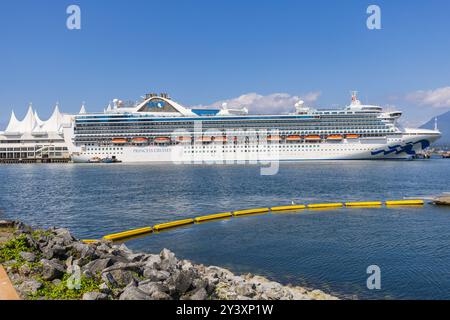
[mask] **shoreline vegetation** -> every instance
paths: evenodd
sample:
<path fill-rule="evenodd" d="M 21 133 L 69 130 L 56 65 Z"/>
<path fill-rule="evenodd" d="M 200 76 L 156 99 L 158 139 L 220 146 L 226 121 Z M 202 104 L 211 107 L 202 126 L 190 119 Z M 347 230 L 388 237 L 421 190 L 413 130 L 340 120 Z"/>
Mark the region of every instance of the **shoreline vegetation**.
<path fill-rule="evenodd" d="M 284 285 L 253 274 L 237 275 L 226 269 L 215 266 L 206 266 L 177 258 L 170 250 L 164 249 L 158 254 L 133 252 L 123 244 L 118 245 L 106 240 L 86 244 L 74 238 L 68 230 L 63 228 L 35 229 L 19 221 L 0 221 L 0 263 L 6 271 L 20 297 L 26 300 L 210 300 L 334 300 L 339 298 L 319 290 L 311 290 L 296 286 Z"/>

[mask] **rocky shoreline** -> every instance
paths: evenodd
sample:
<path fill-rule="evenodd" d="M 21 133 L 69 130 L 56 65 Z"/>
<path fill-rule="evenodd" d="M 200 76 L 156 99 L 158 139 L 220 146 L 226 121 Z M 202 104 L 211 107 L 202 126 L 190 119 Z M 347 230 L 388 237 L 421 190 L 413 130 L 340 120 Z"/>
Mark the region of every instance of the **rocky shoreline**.
<path fill-rule="evenodd" d="M 116 300 L 203 300 L 211 299 L 230 300 L 328 300 L 337 298 L 318 290 L 310 290 L 300 287 L 282 285 L 260 276 L 250 274 L 239 276 L 226 269 L 215 266 L 206 266 L 177 258 L 170 250 L 164 249 L 158 254 L 136 253 L 127 248 L 124 244 L 116 245 L 109 241 L 102 241 L 86 244 L 74 238 L 67 229 L 53 228 L 46 230 L 34 229 L 18 221 L 0 221 L 0 264 L 4 267 L 21 298 L 38 300 L 51 299 Z"/>

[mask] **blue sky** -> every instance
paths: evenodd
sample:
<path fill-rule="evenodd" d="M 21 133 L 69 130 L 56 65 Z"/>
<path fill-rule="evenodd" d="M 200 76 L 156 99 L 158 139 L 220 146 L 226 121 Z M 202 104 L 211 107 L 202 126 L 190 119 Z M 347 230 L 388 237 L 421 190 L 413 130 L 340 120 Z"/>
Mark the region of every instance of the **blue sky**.
<path fill-rule="evenodd" d="M 432 116 L 450 110 L 450 1 L 366 1 L 362 0 L 276 1 L 199 0 L 123 1 L 90 0 L 76 1 L 18 1 L 3 1 L 0 11 L 0 122 L 5 126 L 12 106 L 20 119 L 25 113 L 28 104 L 31 100 L 43 119 L 49 116 L 56 101 L 60 102 L 62 112 L 78 112 L 82 101 L 86 101 L 88 111 L 101 110 L 112 98 L 135 99 L 147 92 L 168 92 L 183 105 L 206 105 L 252 93 L 265 97 L 277 93 L 285 93 L 289 96 L 314 96 L 308 103 L 321 107 L 342 106 L 349 102 L 349 90 L 358 90 L 362 101 L 397 107 L 404 111 L 407 122 L 413 124 L 425 122 Z M 375 3 L 381 7 L 382 30 L 370 30 L 366 28 L 367 6 Z M 66 25 L 66 7 L 75 3 L 81 7 L 81 30 L 67 30 Z"/>

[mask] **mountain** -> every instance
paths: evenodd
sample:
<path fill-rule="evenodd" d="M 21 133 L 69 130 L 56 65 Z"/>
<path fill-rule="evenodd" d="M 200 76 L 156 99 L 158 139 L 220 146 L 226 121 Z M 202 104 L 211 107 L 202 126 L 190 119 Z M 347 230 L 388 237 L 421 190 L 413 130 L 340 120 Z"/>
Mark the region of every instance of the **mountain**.
<path fill-rule="evenodd" d="M 434 145 L 441 146 L 450 146 L 450 111 L 447 112 L 442 114 L 438 116 L 437 115 L 438 123 L 438 129 L 442 132 L 442 136 L 439 140 L 438 139 Z M 426 123 L 419 128 L 430 129 L 434 129 L 435 121 L 434 117 Z"/>

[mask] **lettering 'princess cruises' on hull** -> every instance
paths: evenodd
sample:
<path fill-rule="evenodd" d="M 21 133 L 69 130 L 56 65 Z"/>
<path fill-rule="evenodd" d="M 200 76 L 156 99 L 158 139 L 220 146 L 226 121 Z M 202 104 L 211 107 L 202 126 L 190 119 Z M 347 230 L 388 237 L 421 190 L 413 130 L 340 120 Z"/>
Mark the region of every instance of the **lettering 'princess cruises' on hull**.
<path fill-rule="evenodd" d="M 127 106 L 117 100 L 102 113 L 86 113 L 84 109 L 75 117 L 71 126 L 64 129 L 64 138 L 75 162 L 85 162 L 109 159 L 125 162 L 158 162 L 191 163 L 205 162 L 220 163 L 232 163 L 236 161 L 272 161 L 378 159 L 409 159 L 417 152 L 426 148 L 440 137 L 439 130 L 413 129 L 402 129 L 397 122 L 402 113 L 398 111 L 384 111 L 382 107 L 362 104 L 353 93 L 351 104 L 343 109 L 319 110 L 306 107 L 302 101 L 296 104 L 294 113 L 282 115 L 250 115 L 246 109 L 230 109 L 224 106 L 220 109 L 187 109 L 169 98 L 167 94 L 148 94 L 142 102 Z"/>

